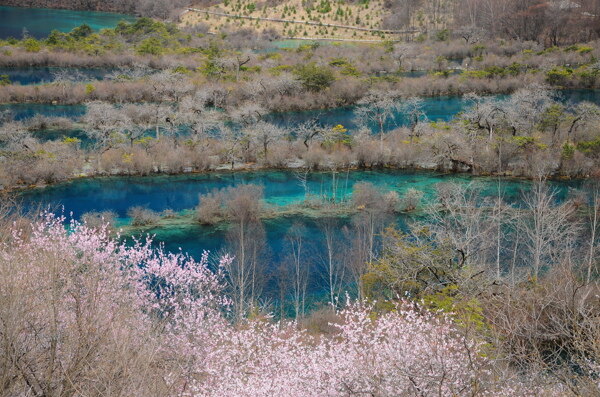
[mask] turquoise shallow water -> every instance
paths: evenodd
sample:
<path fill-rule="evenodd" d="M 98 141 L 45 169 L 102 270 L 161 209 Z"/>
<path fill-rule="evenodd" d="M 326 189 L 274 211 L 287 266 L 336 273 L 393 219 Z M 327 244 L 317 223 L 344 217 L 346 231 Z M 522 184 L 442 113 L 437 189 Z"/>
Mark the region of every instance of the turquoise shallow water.
<path fill-rule="evenodd" d="M 122 14 L 90 11 L 82 11 L 36 8 L 28 8 L 0 6 L 0 38 L 6 38 L 10 37 L 21 38 L 23 33 L 23 29 L 26 28 L 29 35 L 38 38 L 46 37 L 53 30 L 58 30 L 64 32 L 68 32 L 77 27 L 83 24 L 89 25 L 92 29 L 96 30 L 115 27 L 121 20 L 131 21 L 136 19 L 132 16 Z"/>
<path fill-rule="evenodd" d="M 64 206 L 65 213 L 78 217 L 89 211 L 114 210 L 119 216 L 124 217 L 129 207 L 141 205 L 156 211 L 168 209 L 179 211 L 195 207 L 198 203 L 198 196 L 216 189 L 243 184 L 253 184 L 263 186 L 266 203 L 273 205 L 285 205 L 302 201 L 305 197 L 305 191 L 292 171 L 244 171 L 242 172 L 216 172 L 199 174 L 168 176 L 87 178 L 23 192 L 20 196 L 27 207 L 39 203 L 52 206 Z M 499 182 L 493 178 L 476 178 L 463 174 L 443 174 L 431 172 L 399 170 L 361 171 L 340 172 L 335 174 L 335 188 L 332 174 L 327 172 L 310 173 L 308 180 L 308 195 L 319 197 L 347 197 L 356 182 L 370 182 L 383 189 L 397 191 L 401 196 L 409 187 L 423 191 L 430 197 L 435 191 L 436 183 L 454 181 L 465 183 L 476 181 L 493 190 Z M 505 187 L 507 198 L 511 200 L 517 200 L 521 190 L 529 185 L 528 181 L 513 179 L 501 179 L 501 184 Z M 557 183 L 561 187 L 567 187 L 571 184 Z"/>
<path fill-rule="evenodd" d="M 179 211 L 194 208 L 199 202 L 199 195 L 216 189 L 244 184 L 253 184 L 262 186 L 264 190 L 265 202 L 270 205 L 284 205 L 301 202 L 306 197 L 349 197 L 353 187 L 358 182 L 369 182 L 386 191 L 393 190 L 401 196 L 410 188 L 422 190 L 427 198 L 431 198 L 435 194 L 436 186 L 439 182 L 480 183 L 491 194 L 497 191 L 499 184 L 507 201 L 518 202 L 524 189 L 530 186 L 530 181 L 514 179 L 501 179 L 481 177 L 473 177 L 462 174 L 443 174 L 432 172 L 400 170 L 362 171 L 340 172 L 335 175 L 335 183 L 331 173 L 317 172 L 309 174 L 306 193 L 295 174 L 289 171 L 216 172 L 203 174 L 168 176 L 130 177 L 113 177 L 82 179 L 42 188 L 25 191 L 19 196 L 25 208 L 33 208 L 41 205 L 66 214 L 78 218 L 86 212 L 112 210 L 125 221 L 127 210 L 134 206 L 143 206 L 159 212 L 168 209 Z M 569 188 L 579 186 L 581 182 L 553 182 L 564 196 Z M 200 249 L 206 246 L 215 247 L 214 243 L 202 244 L 202 240 L 196 242 Z M 176 245 L 177 240 L 164 242 Z M 200 226 L 197 231 L 206 232 Z"/>
<path fill-rule="evenodd" d="M 486 194 L 494 194 L 500 187 L 506 200 L 517 204 L 531 184 L 526 180 L 471 177 L 467 175 L 401 170 L 341 172 L 335 175 L 335 186 L 331 173 L 320 172 L 308 174 L 308 193 L 304 190 L 293 171 L 266 171 L 229 172 L 171 176 L 129 177 L 113 177 L 77 180 L 62 184 L 22 192 L 18 197 L 26 209 L 43 207 L 78 218 L 85 212 L 111 210 L 117 213 L 121 224 L 129 222 L 126 214 L 129 207 L 142 205 L 156 211 L 168 209 L 179 211 L 194 208 L 199 202 L 199 195 L 215 189 L 244 184 L 263 185 L 266 203 L 270 205 L 283 205 L 301 202 L 307 195 L 318 197 L 348 197 L 354 185 L 362 181 L 370 182 L 386 191 L 395 190 L 402 196 L 410 187 L 423 191 L 427 200 L 434 197 L 437 184 L 441 182 L 480 183 Z M 296 215 L 262 221 L 266 238 L 263 260 L 269 279 L 266 288 L 266 296 L 276 300 L 277 267 L 286 259 L 290 251 L 286 235 L 293 225 L 301 225 L 306 248 L 305 265 L 314 269 L 308 286 L 312 297 L 320 295 L 324 288 L 324 281 L 317 269 L 321 265 L 326 252 L 324 236 L 318 220 L 307 216 Z M 170 252 L 185 252 L 198 259 L 206 249 L 216 256 L 230 250 L 227 237 L 229 225 L 212 226 L 195 224 L 150 229 L 145 232 L 152 234 L 156 244 L 162 244 Z M 352 218 L 341 217 L 334 220 L 336 224 L 334 228 L 336 240 L 343 246 L 352 235 Z M 580 187 L 581 181 L 551 183 L 560 191 L 560 199 L 564 198 L 570 189 Z M 400 215 L 388 221 L 403 229 L 412 218 L 408 215 Z"/>

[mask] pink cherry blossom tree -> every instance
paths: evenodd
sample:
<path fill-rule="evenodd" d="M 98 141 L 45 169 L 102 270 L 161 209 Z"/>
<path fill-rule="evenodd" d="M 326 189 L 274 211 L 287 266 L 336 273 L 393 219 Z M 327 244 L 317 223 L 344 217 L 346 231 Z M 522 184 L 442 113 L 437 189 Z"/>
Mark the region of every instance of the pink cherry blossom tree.
<path fill-rule="evenodd" d="M 136 240 L 127 245 L 109 236 L 108 227 L 90 227 L 72 221 L 66 228 L 63 218 L 45 214 L 25 228 L 14 225 L 9 238 L 0 245 L 0 388 L 2 395 L 21 396 L 297 396 L 510 396 L 562 395 L 560 390 L 530 388 L 521 378 L 509 377 L 494 369 L 494 359 L 486 358 L 484 341 L 466 337 L 449 317 L 426 311 L 413 302 L 397 302 L 391 311 L 377 313 L 372 305 L 360 302 L 349 303 L 337 312 L 328 334 L 313 335 L 292 322 L 274 321 L 270 318 L 238 319 L 231 313 L 232 302 L 226 295 L 224 270 L 232 259 L 224 256 L 213 269 L 208 265 L 208 252 L 198 262 L 183 254 L 171 254 L 153 246 L 150 240 Z"/>

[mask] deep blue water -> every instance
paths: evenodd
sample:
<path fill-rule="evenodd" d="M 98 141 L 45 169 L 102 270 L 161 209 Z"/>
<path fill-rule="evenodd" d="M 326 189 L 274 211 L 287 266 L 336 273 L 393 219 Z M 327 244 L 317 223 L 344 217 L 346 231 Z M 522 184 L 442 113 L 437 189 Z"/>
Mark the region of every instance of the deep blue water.
<path fill-rule="evenodd" d="M 90 11 L 80 11 L 38 8 L 28 8 L 0 6 L 0 38 L 4 39 L 9 37 L 22 38 L 24 27 L 30 36 L 37 38 L 42 38 L 47 36 L 53 30 L 58 30 L 62 32 L 68 32 L 77 27 L 83 24 L 89 25 L 92 29 L 97 30 L 115 27 L 120 20 L 132 21 L 136 18 L 128 15 L 113 13 Z"/>
<path fill-rule="evenodd" d="M 55 79 L 55 73 L 62 69 L 61 68 L 55 67 L 20 67 L 16 68 L 0 68 L 0 75 L 7 75 L 12 84 L 28 85 L 53 82 Z M 71 73 L 75 73 L 80 76 L 82 81 L 95 81 L 102 80 L 108 75 L 113 72 L 113 69 L 107 68 L 70 68 L 68 69 Z"/>
<path fill-rule="evenodd" d="M 41 141 L 48 141 L 61 140 L 67 137 L 80 139 L 82 148 L 87 148 L 91 146 L 93 142 L 85 132 L 85 131 L 77 129 L 75 130 L 51 129 L 53 130 L 39 130 L 32 133 L 32 135 Z"/>

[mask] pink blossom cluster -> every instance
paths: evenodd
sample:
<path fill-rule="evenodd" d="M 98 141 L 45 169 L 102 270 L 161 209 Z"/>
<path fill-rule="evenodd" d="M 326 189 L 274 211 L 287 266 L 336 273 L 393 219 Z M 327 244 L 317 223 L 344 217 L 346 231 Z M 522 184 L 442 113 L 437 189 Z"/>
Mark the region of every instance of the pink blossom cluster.
<path fill-rule="evenodd" d="M 128 340 L 144 337 L 144 346 L 154 346 L 146 352 L 160 359 L 155 367 L 168 368 L 151 376 L 162 376 L 172 395 L 183 396 L 503 396 L 551 395 L 499 377 L 493 370 L 493 361 L 484 357 L 482 343 L 465 337 L 447 317 L 426 311 L 408 302 L 398 303 L 393 311 L 376 314 L 368 304 L 350 303 L 337 313 L 332 334 L 312 335 L 300 329 L 296 323 L 266 319 L 233 322 L 229 314 L 230 302 L 223 283 L 225 265 L 231 258 L 223 257 L 215 270 L 209 270 L 207 252 L 199 262 L 181 254 L 170 254 L 152 247 L 149 240 L 136 242 L 128 246 L 110 237 L 106 228 L 97 229 L 73 222 L 65 229 L 63 219 L 45 213 L 43 220 L 34 223 L 29 234 L 15 229 L 11 243 L 0 248 L 0 264 L 15 263 L 22 267 L 14 269 L 12 277 L 23 278 L 12 284 L 37 293 L 27 294 L 27 327 L 19 329 L 21 344 L 31 347 L 33 357 L 49 356 L 43 360 L 30 360 L 41 367 L 60 362 L 56 368 L 72 368 L 81 346 L 80 340 L 95 334 L 94 347 L 108 340 Z M 98 348 L 86 359 L 90 366 L 97 365 L 106 349 Z M 58 388 L 66 375 L 56 369 L 53 381 Z M 0 296 L 14 293 L 0 285 Z M 45 384 L 30 386 L 43 389 Z M 127 315 L 127 322 L 118 320 Z"/>

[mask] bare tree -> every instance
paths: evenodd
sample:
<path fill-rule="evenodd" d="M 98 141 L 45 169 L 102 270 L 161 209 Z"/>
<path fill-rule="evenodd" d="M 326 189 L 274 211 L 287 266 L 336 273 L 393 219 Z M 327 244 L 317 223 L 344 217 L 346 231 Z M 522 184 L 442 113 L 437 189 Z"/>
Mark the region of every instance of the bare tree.
<path fill-rule="evenodd" d="M 65 98 L 67 89 L 74 84 L 86 80 L 85 76 L 77 70 L 63 68 L 52 72 L 52 77 L 53 83 L 61 88 L 62 92 L 62 97 Z"/>
<path fill-rule="evenodd" d="M 163 71 L 149 76 L 149 82 L 154 91 L 156 100 L 155 110 L 156 130 L 156 139 L 160 139 L 160 126 L 166 126 L 173 127 L 174 117 L 170 102 L 179 103 L 182 98 L 191 92 L 194 88 L 190 81 L 181 74 L 168 71 Z"/>
<path fill-rule="evenodd" d="M 154 127 L 155 117 L 155 109 L 153 105 L 139 104 L 128 104 L 123 107 L 122 111 L 125 115 L 123 133 L 128 140 L 129 140 L 130 146 L 133 146 L 134 142 L 145 134 Z"/>
<path fill-rule="evenodd" d="M 121 110 L 117 109 L 111 104 L 103 102 L 91 102 L 87 104 L 87 112 L 83 119 L 87 126 L 85 133 L 95 144 L 98 147 L 105 151 L 113 147 L 117 142 L 116 137 L 127 128 L 129 120 Z"/>
<path fill-rule="evenodd" d="M 400 104 L 399 108 L 401 112 L 405 115 L 409 124 L 410 132 L 411 130 L 410 137 L 412 143 L 413 138 L 419 136 L 418 129 L 420 122 L 425 118 L 425 114 L 423 110 L 424 104 L 424 99 L 417 97 L 413 97 L 406 99 Z"/>
<path fill-rule="evenodd" d="M 304 237 L 306 233 L 305 227 L 295 222 L 288 231 L 285 238 L 289 247 L 289 256 L 288 260 L 291 268 L 291 290 L 295 316 L 297 319 L 305 316 L 306 302 L 306 295 L 310 270 L 310 264 L 308 261 L 309 256 L 307 242 Z"/>
<path fill-rule="evenodd" d="M 33 150 L 33 146 L 36 141 L 23 123 L 18 121 L 14 122 L 7 122 L 3 124 L 0 124 L 0 143 L 6 150 L 18 152 L 24 150 L 24 149 L 29 151 Z"/>
<path fill-rule="evenodd" d="M 380 149 L 383 149 L 383 140 L 385 133 L 386 124 L 394 120 L 398 107 L 397 98 L 397 94 L 391 92 L 379 91 L 371 91 L 358 102 L 359 107 L 355 111 L 355 116 L 360 124 L 368 128 L 371 123 L 377 124 L 380 141 Z"/>
<path fill-rule="evenodd" d="M 179 102 L 182 97 L 190 93 L 194 88 L 189 79 L 185 78 L 185 74 L 170 72 L 172 71 L 161 71 L 161 72 L 153 74 L 148 77 L 149 82 L 155 93 L 157 98 L 156 98 L 161 104 L 167 102 Z"/>
<path fill-rule="evenodd" d="M 529 136 L 540 121 L 545 110 L 554 103 L 552 91 L 548 90 L 545 86 L 536 84 L 531 85 L 520 89 L 510 96 L 503 105 L 506 113 L 506 120 L 514 135 Z"/>
<path fill-rule="evenodd" d="M 264 229 L 259 220 L 262 204 L 263 191 L 261 187 L 254 185 L 243 185 L 227 189 L 224 193 L 225 199 L 226 215 L 235 223 L 228 235 L 228 239 L 231 251 L 235 255 L 234 260 L 227 267 L 228 278 L 232 291 L 236 313 L 238 317 L 244 316 L 256 303 L 260 294 L 261 286 L 263 279 L 263 264 L 266 245 Z"/>
<path fill-rule="evenodd" d="M 280 140 L 282 138 L 287 135 L 287 132 L 283 129 L 273 124 L 260 121 L 244 129 L 244 133 L 250 138 L 250 140 L 262 147 L 263 153 L 265 160 L 268 158 L 268 149 L 269 145 Z"/>
<path fill-rule="evenodd" d="M 240 124 L 243 127 L 248 127 L 261 121 L 267 112 L 263 107 L 257 104 L 251 103 L 247 103 L 243 105 L 238 107 L 233 111 L 230 114 L 231 119 L 236 123 Z"/>
<path fill-rule="evenodd" d="M 584 129 L 589 126 L 596 123 L 600 120 L 600 108 L 595 104 L 588 102 L 581 102 L 574 107 L 572 111 L 573 115 L 567 134 L 567 138 L 571 139 L 576 132 L 580 127 Z"/>
<path fill-rule="evenodd" d="M 201 141 L 206 139 L 212 134 L 222 131 L 224 126 L 223 113 L 207 106 L 208 99 L 204 93 L 199 93 L 194 96 L 186 96 L 180 103 L 176 115 L 177 123 L 191 129 L 192 143 L 197 144 Z"/>
<path fill-rule="evenodd" d="M 460 267 L 473 264 L 486 264 L 489 251 L 493 245 L 495 224 L 488 219 L 489 205 L 481 196 L 481 191 L 479 187 L 473 184 L 454 184 L 450 183 L 437 185 L 437 202 L 428 210 L 430 227 L 435 238 L 439 243 L 450 244 L 456 251 Z"/>
<path fill-rule="evenodd" d="M 596 256 L 598 241 L 598 230 L 600 226 L 600 186 L 597 180 L 594 180 L 591 184 L 589 196 L 589 209 L 587 226 L 589 229 L 589 249 L 586 261 L 586 280 L 589 284 L 592 279 L 592 274 L 596 273 L 595 264 L 596 266 Z"/>
<path fill-rule="evenodd" d="M 494 131 L 503 119 L 504 113 L 503 104 L 494 98 L 485 98 L 473 93 L 465 95 L 465 98 L 471 105 L 470 109 L 463 115 L 464 119 L 468 121 L 470 125 L 478 130 L 485 130 L 488 136 L 488 140 L 492 142 Z"/>
<path fill-rule="evenodd" d="M 308 181 L 308 176 L 310 172 L 309 168 L 305 168 L 303 169 L 294 171 L 294 176 L 304 191 L 304 200 L 308 199 L 309 194 Z"/>
<path fill-rule="evenodd" d="M 344 259 L 341 254 L 343 250 L 339 227 L 339 220 L 332 218 L 323 218 L 318 221 L 318 225 L 323 235 L 323 243 L 325 247 L 325 254 L 320 258 L 323 270 L 323 274 L 327 287 L 327 292 L 329 303 L 332 307 L 337 307 L 342 288 L 347 278 L 346 269 L 342 261 Z"/>
<path fill-rule="evenodd" d="M 120 81 L 132 81 L 141 79 L 151 74 L 153 70 L 144 64 L 137 64 L 130 67 L 121 67 L 115 70 L 106 76 L 105 75 L 105 79 L 109 80 Z"/>
<path fill-rule="evenodd" d="M 324 129 L 318 123 L 318 117 L 307 121 L 300 124 L 295 128 L 294 133 L 296 135 L 297 139 L 302 141 L 306 149 L 309 149 L 310 143 L 314 140 L 321 140 L 324 134 Z"/>
<path fill-rule="evenodd" d="M 523 215 L 519 220 L 518 225 L 522 239 L 527 251 L 528 261 L 534 277 L 538 278 L 544 267 L 550 267 L 559 263 L 571 253 L 580 225 L 573 219 L 574 207 L 568 202 L 557 204 L 557 191 L 548 187 L 545 181 L 539 180 L 534 183 L 530 192 L 524 195 L 523 199 L 525 208 Z"/>

